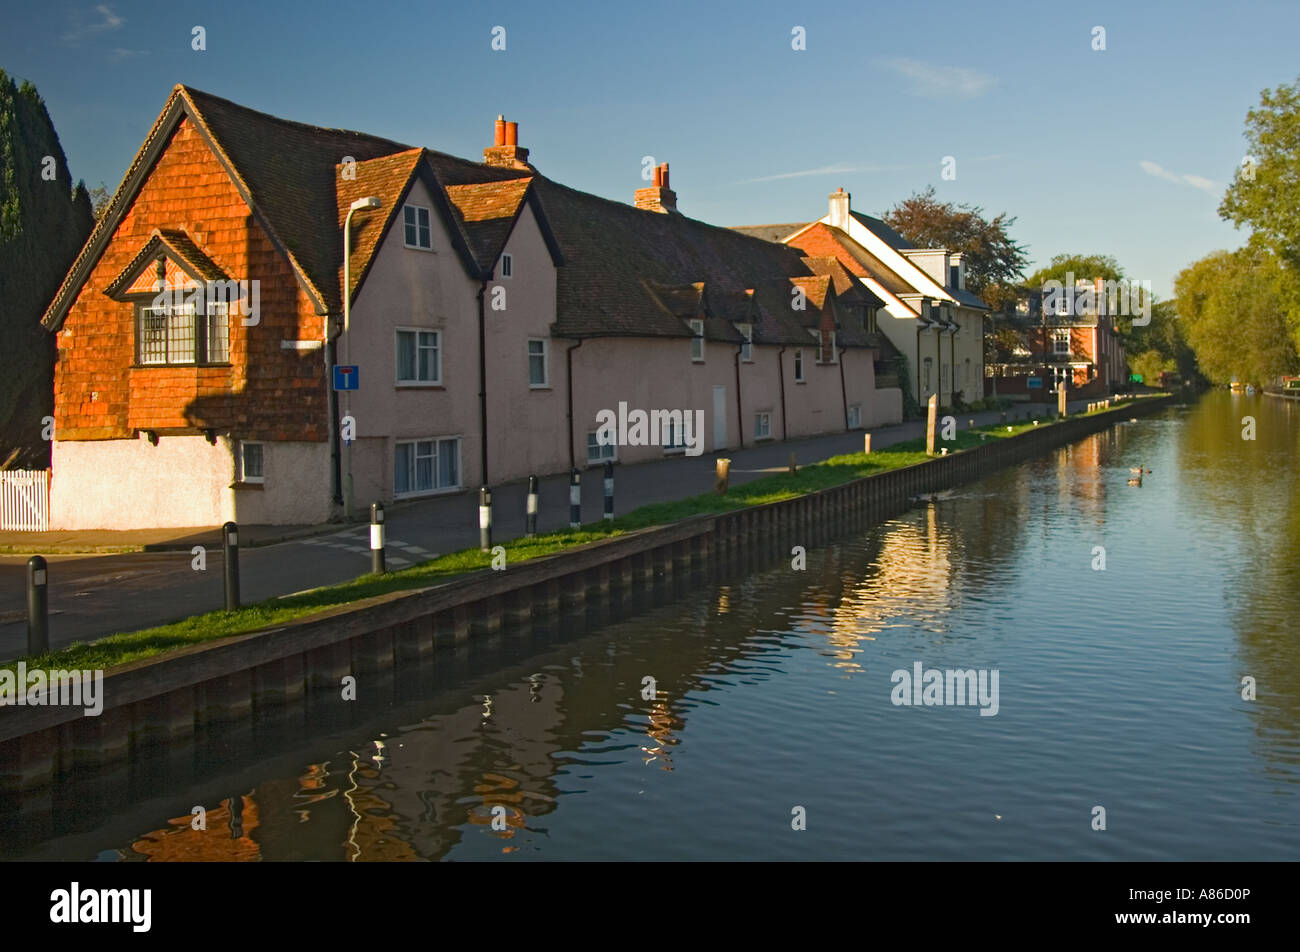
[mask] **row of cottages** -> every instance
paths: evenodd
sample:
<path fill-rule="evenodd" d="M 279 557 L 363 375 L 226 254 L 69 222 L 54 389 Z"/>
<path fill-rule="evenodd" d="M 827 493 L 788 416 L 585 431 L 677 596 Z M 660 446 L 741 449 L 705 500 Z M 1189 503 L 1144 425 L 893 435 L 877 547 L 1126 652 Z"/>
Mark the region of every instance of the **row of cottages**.
<path fill-rule="evenodd" d="M 630 206 L 567 188 L 539 174 L 518 142 L 517 124 L 499 120 L 481 164 L 363 134 L 283 121 L 188 87 L 177 85 L 42 321 L 57 337 L 51 521 L 56 528 L 125 528 L 321 522 L 338 516 L 350 481 L 357 504 L 418 498 L 616 460 L 629 463 L 895 422 L 902 416 L 902 392 L 887 373 L 890 351 L 876 320 L 887 301 L 842 257 L 762 240 L 690 219 L 678 213 L 665 164 Z M 700 411 L 703 433 L 669 423 L 651 444 L 607 445 L 598 436 L 601 413 L 631 409 Z M 356 366 L 356 390 L 336 391 L 334 365 Z"/>
<path fill-rule="evenodd" d="M 799 249 L 809 255 L 832 258 L 851 274 L 861 288 L 882 302 L 872 327 L 884 337 L 888 351 L 904 356 L 906 380 L 900 382 L 922 406 L 931 395 L 938 394 L 940 406 L 951 407 L 984 399 L 984 318 L 989 310 L 979 297 L 966 289 L 964 255 L 944 249 L 916 248 L 883 221 L 851 209 L 851 195 L 841 189 L 830 195 L 828 215 L 812 223 L 739 227 L 737 231 Z"/>

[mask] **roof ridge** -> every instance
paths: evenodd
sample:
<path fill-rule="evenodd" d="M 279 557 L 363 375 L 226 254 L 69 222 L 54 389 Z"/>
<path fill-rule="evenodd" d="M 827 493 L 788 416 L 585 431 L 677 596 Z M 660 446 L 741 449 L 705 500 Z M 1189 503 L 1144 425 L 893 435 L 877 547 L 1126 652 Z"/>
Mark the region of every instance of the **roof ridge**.
<path fill-rule="evenodd" d="M 265 112 L 185 84 L 179 83 L 174 88 L 174 92 L 183 92 L 193 101 L 195 93 L 200 97 L 245 113 L 252 113 L 265 120 L 307 132 L 338 134 L 356 137 L 378 143 L 385 143 L 400 147 L 395 151 L 408 151 L 412 148 L 418 148 L 381 136 L 340 127 L 321 126 L 289 119 Z"/>

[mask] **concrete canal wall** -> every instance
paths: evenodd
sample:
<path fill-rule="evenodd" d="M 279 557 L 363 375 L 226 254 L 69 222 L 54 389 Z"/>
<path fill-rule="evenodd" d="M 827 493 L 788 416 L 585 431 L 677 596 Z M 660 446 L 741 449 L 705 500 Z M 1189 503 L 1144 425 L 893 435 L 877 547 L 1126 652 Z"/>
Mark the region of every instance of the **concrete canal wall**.
<path fill-rule="evenodd" d="M 193 743 L 197 732 L 258 718 L 299 704 L 342 702 L 342 679 L 351 674 L 362 691 L 402 666 L 434 664 L 441 649 L 466 648 L 483 636 L 526 634 L 531 625 L 593 603 L 611 604 L 635 593 L 679 593 L 693 584 L 788 555 L 795 544 L 808 548 L 861 529 L 905 508 L 914 495 L 940 491 L 1059 447 L 1134 416 L 1147 415 L 1168 405 L 1167 398 L 1153 397 L 1102 412 L 1041 427 L 979 447 L 788 500 L 717 515 L 705 515 L 604 540 L 495 571 L 486 570 L 425 588 L 380 596 L 273 627 L 114 669 L 103 676 L 103 713 L 91 718 L 74 706 L 29 706 L 0 708 L 0 792 L 21 799 L 55 787 L 77 772 L 117 767 Z"/>

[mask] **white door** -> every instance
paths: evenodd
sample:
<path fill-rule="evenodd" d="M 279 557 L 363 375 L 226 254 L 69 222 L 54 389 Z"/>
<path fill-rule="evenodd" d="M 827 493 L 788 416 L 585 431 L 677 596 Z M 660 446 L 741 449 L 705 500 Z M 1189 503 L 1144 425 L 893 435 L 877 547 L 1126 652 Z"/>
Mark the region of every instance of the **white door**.
<path fill-rule="evenodd" d="M 713 441 L 715 450 L 724 450 L 727 445 L 726 397 L 726 386 L 716 385 L 713 388 Z"/>

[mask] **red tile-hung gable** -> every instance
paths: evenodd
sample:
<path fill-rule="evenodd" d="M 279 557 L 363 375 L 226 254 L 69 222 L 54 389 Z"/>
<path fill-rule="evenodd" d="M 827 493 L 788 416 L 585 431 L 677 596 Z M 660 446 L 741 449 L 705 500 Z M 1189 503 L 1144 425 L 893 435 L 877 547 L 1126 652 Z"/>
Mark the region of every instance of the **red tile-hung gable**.
<path fill-rule="evenodd" d="M 867 272 L 863 265 L 852 256 L 834 232 L 824 224 L 818 223 L 802 232 L 795 238 L 789 242 L 792 246 L 801 249 L 806 255 L 816 257 L 834 257 L 851 273 L 860 277 L 867 276 Z"/>
<path fill-rule="evenodd" d="M 322 340 L 324 321 L 302 291 L 286 258 L 277 250 L 192 122 L 187 118 L 180 123 L 73 304 L 59 334 L 55 379 L 55 431 L 58 440 L 130 439 L 140 430 L 213 429 L 247 439 L 321 441 L 327 437 L 327 415 L 322 352 L 283 349 L 281 340 Z M 260 281 L 260 322 L 246 328 L 240 318 L 231 318 L 229 366 L 135 366 L 134 304 L 109 298 L 104 290 L 132 260 L 156 229 L 180 229 L 232 279 Z"/>

